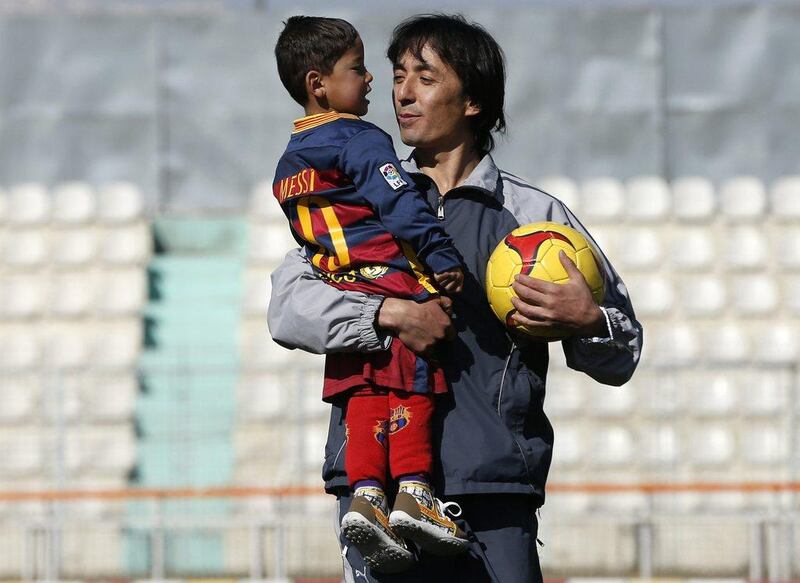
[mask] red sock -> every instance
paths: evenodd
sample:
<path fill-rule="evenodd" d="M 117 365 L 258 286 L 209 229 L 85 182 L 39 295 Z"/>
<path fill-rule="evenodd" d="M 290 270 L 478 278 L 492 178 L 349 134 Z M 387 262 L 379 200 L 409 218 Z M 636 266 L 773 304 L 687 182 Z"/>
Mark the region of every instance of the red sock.
<path fill-rule="evenodd" d="M 345 468 L 351 488 L 359 481 L 374 480 L 385 486 L 386 482 L 387 464 L 389 409 L 389 398 L 387 394 L 362 394 L 352 395 L 347 402 L 346 416 L 347 446 L 345 454 Z"/>
<path fill-rule="evenodd" d="M 421 474 L 432 475 L 433 469 L 431 438 L 431 420 L 434 407 L 434 399 L 432 394 L 419 394 L 390 391 L 388 399 L 391 415 L 389 423 L 389 463 L 392 475 L 395 479 L 407 474 Z"/>

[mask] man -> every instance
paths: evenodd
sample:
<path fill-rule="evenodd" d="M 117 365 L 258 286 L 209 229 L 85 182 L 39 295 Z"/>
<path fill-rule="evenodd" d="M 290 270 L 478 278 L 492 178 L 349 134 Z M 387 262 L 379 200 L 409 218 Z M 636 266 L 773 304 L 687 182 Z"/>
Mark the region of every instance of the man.
<path fill-rule="evenodd" d="M 458 17 L 436 15 L 410 18 L 396 28 L 387 54 L 394 67 L 393 100 L 403 142 L 416 148 L 404 166 L 427 197 L 466 262 L 467 272 L 462 295 L 423 303 L 336 290 L 317 279 L 301 252 L 293 250 L 274 275 L 268 322 L 274 339 L 286 346 L 317 352 L 385 350 L 390 342 L 400 341 L 417 353 L 435 355 L 444 368 L 452 393 L 438 408 L 434 419 L 435 487 L 439 496 L 458 503 L 467 519 L 459 522 L 472 541 L 467 554 L 452 558 L 439 558 L 421 554 L 414 569 L 391 577 L 369 573 L 355 550 L 343 547 L 346 580 L 429 582 L 433 581 L 518 583 L 542 580 L 536 546 L 536 509 L 544 503 L 544 489 L 552 452 L 553 431 L 543 411 L 549 344 L 513 337 L 491 313 L 483 290 L 487 258 L 501 238 L 521 224 L 548 219 L 570 225 L 591 239 L 585 229 L 561 202 L 496 167 L 489 153 L 493 146 L 492 131 L 504 129 L 504 66 L 501 48 L 485 30 Z M 629 379 L 638 363 L 642 334 L 623 283 L 606 259 L 602 259 L 607 291 L 601 308 L 594 303 L 585 280 L 567 258 L 561 258 L 571 278 L 563 286 L 521 276 L 515 284 L 518 322 L 560 333 L 568 365 L 606 384 L 621 385 Z M 350 503 L 343 463 L 346 447 L 342 408 L 333 405 L 323 472 L 327 491 L 338 495 L 340 513 L 346 511 Z"/>

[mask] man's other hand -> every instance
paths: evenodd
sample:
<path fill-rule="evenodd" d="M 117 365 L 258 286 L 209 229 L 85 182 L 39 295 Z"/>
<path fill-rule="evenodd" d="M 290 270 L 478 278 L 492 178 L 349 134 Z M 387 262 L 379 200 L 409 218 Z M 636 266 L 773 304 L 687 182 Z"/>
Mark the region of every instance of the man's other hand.
<path fill-rule="evenodd" d="M 406 300 L 395 298 L 386 298 L 381 307 L 378 314 L 378 326 L 390 331 L 412 351 L 423 356 L 429 356 L 438 342 L 445 339 L 453 339 L 455 332 L 449 315 L 451 311 L 451 302 L 448 298 L 438 297 L 421 303 L 410 300 Z"/>
<path fill-rule="evenodd" d="M 512 302 L 517 311 L 512 317 L 515 322 L 534 329 L 541 329 L 550 333 L 555 332 L 558 336 L 565 337 L 574 335 L 587 336 L 606 336 L 607 332 L 604 315 L 595 302 L 584 276 L 562 250 L 558 255 L 569 277 L 566 283 L 558 284 L 520 274 L 516 276 L 512 286 L 518 297 L 512 298 Z"/>

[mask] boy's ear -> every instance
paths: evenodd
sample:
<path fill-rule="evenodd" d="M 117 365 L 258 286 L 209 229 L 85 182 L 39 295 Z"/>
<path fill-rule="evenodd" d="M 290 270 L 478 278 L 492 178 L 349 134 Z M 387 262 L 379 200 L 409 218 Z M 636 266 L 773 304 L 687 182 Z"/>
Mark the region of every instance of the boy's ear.
<path fill-rule="evenodd" d="M 309 96 L 313 96 L 319 98 L 325 97 L 326 93 L 323 81 L 323 76 L 318 70 L 310 70 L 305 77 L 305 83 L 307 92 Z"/>

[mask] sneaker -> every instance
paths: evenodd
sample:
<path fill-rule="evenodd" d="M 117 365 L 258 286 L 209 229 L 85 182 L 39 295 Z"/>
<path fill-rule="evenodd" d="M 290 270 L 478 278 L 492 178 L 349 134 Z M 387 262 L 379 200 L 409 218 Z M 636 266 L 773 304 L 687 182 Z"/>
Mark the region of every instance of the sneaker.
<path fill-rule="evenodd" d="M 343 518 L 341 524 L 342 534 L 360 553 L 365 563 L 377 572 L 388 573 L 395 573 L 403 571 L 411 567 L 415 562 L 413 554 L 402 539 L 391 528 L 386 513 L 381 507 L 380 502 L 376 505 L 374 497 L 357 493 L 353 498 L 349 509 Z M 385 500 L 381 491 L 380 500 Z"/>
<path fill-rule="evenodd" d="M 461 510 L 457 503 L 453 502 L 444 503 L 433 496 L 430 486 L 421 482 L 402 482 L 389 518 L 389 524 L 399 536 L 412 540 L 424 550 L 436 555 L 454 555 L 465 551 L 469 543 L 467 536 L 452 520 L 445 515 L 446 510 L 455 517 L 460 516 Z M 457 514 L 449 508 L 458 508 Z"/>

